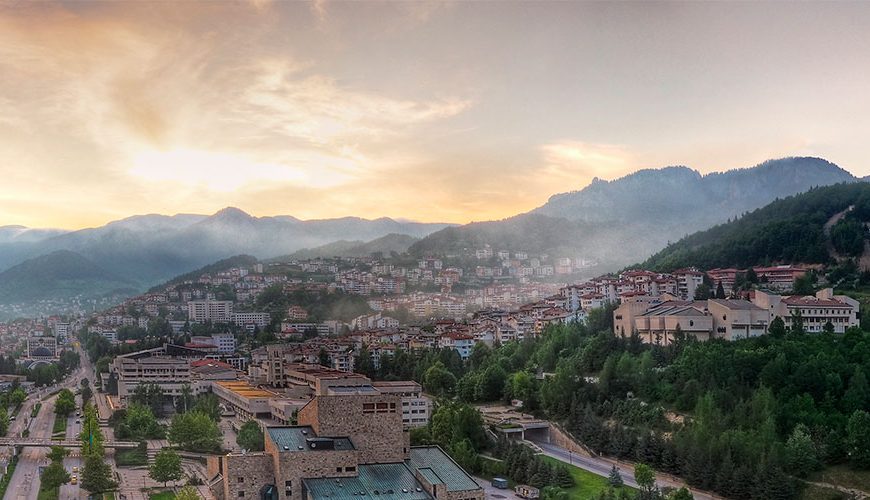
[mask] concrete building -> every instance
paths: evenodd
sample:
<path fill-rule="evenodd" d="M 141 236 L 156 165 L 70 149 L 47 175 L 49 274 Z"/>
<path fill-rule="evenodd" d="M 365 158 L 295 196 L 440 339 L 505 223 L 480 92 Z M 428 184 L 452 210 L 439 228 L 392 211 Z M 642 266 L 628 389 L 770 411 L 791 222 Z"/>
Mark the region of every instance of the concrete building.
<path fill-rule="evenodd" d="M 229 301 L 207 300 L 192 300 L 187 303 L 188 309 L 188 319 L 192 322 L 202 323 L 207 321 L 216 322 L 229 322 L 233 320 L 233 302 Z"/>
<path fill-rule="evenodd" d="M 850 327 L 859 325 L 859 303 L 850 297 L 842 295 L 834 295 L 832 289 L 828 288 L 817 292 L 815 296 L 782 296 L 759 291 L 752 291 L 752 302 L 763 310 L 767 311 L 769 322 L 778 317 L 785 321 L 786 328 L 791 328 L 793 324 L 793 315 L 800 314 L 804 327 L 807 332 L 815 333 L 823 331 L 826 324 L 830 321 L 835 333 L 842 333 Z"/>
<path fill-rule="evenodd" d="M 160 387 L 166 397 L 176 397 L 181 395 L 183 387 L 187 386 L 193 389 L 192 382 L 190 361 L 186 359 L 164 356 L 153 356 L 147 351 L 140 352 L 117 356 L 110 365 L 110 380 L 117 385 L 117 396 L 123 402 L 133 393 L 139 384 L 155 384 Z"/>
<path fill-rule="evenodd" d="M 438 447 L 410 448 L 408 433 L 402 427 L 399 395 L 378 393 L 369 386 L 370 391 L 362 388 L 346 389 L 331 387 L 316 396 L 298 412 L 299 425 L 290 427 L 270 427 L 265 430 L 265 452 L 209 456 L 207 463 L 209 484 L 219 500 L 247 498 L 303 500 L 372 498 L 421 500 L 432 499 L 467 500 L 484 498 L 484 493 L 477 483 Z"/>
<path fill-rule="evenodd" d="M 56 360 L 59 358 L 57 339 L 51 336 L 29 336 L 27 339 L 27 358 L 30 360 L 43 360 L 47 361 Z"/>
<path fill-rule="evenodd" d="M 271 317 L 269 313 L 263 312 L 237 312 L 232 314 L 232 318 L 233 323 L 239 326 L 246 327 L 251 330 L 254 330 L 254 327 L 263 328 L 271 322 Z"/>
<path fill-rule="evenodd" d="M 402 413 L 402 423 L 405 428 L 421 427 L 427 425 L 430 419 L 431 413 L 432 401 L 424 395 L 420 384 L 410 381 L 379 381 L 371 383 L 373 387 L 383 394 L 396 394 L 401 397 Z"/>

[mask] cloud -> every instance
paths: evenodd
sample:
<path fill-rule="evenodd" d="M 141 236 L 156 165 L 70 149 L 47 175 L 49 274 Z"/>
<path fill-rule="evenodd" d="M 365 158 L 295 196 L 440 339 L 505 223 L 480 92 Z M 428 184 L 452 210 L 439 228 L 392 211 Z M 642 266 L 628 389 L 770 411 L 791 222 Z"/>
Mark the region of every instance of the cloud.
<path fill-rule="evenodd" d="M 570 179 L 599 177 L 616 178 L 637 168 L 637 157 L 623 146 L 608 144 L 597 144 L 571 140 L 566 140 L 546 144 L 540 147 L 545 171 L 547 175 Z"/>

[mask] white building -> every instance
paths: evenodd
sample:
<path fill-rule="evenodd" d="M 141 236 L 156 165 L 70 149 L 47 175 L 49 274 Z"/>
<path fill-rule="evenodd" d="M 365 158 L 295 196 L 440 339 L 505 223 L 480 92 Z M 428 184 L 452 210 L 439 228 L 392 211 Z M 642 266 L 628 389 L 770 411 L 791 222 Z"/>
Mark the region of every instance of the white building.
<path fill-rule="evenodd" d="M 252 330 L 254 326 L 261 328 L 263 328 L 271 322 L 271 317 L 269 313 L 263 312 L 237 312 L 232 315 L 232 322 L 239 326 L 250 326 Z"/>
<path fill-rule="evenodd" d="M 188 317 L 191 322 L 196 322 L 200 323 L 209 321 L 216 322 L 230 322 L 233 318 L 233 302 L 229 301 L 207 300 L 193 300 L 188 302 Z"/>

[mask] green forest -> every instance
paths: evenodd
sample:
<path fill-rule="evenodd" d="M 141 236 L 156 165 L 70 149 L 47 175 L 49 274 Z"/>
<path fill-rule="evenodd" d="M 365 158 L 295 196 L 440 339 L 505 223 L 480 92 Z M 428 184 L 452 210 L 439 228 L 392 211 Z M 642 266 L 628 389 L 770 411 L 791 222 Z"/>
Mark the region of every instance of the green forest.
<path fill-rule="evenodd" d="M 870 221 L 870 183 L 848 183 L 812 189 L 805 193 L 779 200 L 727 223 L 688 236 L 658 252 L 639 266 L 656 271 L 671 271 L 682 267 L 693 266 L 703 269 L 734 266 L 739 267 L 785 263 L 828 264 L 833 261 L 828 246 L 829 241 L 841 257 L 856 257 L 863 253 L 866 230 L 863 223 Z M 826 235 L 824 226 L 836 214 L 847 211 L 842 219 L 830 228 L 830 234 Z"/>
<path fill-rule="evenodd" d="M 447 351 L 430 351 L 419 357 L 403 352 L 387 358 L 379 371 L 361 358 L 362 369 L 377 378 L 414 378 L 442 400 L 429 428 L 415 431 L 416 442 L 438 442 L 474 471 L 487 468 L 487 462 L 468 459 L 469 451 L 490 453 L 495 445 L 478 434 L 442 432 L 438 430 L 467 428 L 472 417 L 460 409 L 465 404 L 521 399 L 525 411 L 560 423 L 590 449 L 608 456 L 640 462 L 684 478 L 691 485 L 737 499 L 761 498 L 776 499 L 797 498 L 805 486 L 801 479 L 811 477 L 826 466 L 839 466 L 859 471 L 870 469 L 870 391 L 870 335 L 856 327 L 843 334 L 807 334 L 798 328 L 787 332 L 778 321 L 770 335 L 731 342 L 716 340 L 702 343 L 686 337 L 667 347 L 642 344 L 637 337 L 615 337 L 607 327 L 608 310 L 593 315 L 588 325 L 552 326 L 540 337 L 490 348 L 478 343 L 466 363 Z"/>

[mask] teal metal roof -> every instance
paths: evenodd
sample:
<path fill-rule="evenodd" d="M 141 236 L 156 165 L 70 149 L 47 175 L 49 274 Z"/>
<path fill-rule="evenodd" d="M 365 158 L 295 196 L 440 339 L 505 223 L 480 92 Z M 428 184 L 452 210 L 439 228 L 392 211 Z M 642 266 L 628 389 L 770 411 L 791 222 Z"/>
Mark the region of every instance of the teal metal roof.
<path fill-rule="evenodd" d="M 411 470 L 419 470 L 423 477 L 434 484 L 444 483 L 449 491 L 465 491 L 476 490 L 481 487 L 438 446 L 430 446 L 426 447 L 411 447 L 410 458 L 406 462 Z"/>
<path fill-rule="evenodd" d="M 358 477 L 344 478 L 303 479 L 303 483 L 311 499 L 352 499 L 367 498 L 371 500 L 431 500 L 432 498 L 415 478 L 413 474 L 404 463 L 358 465 Z"/>
<path fill-rule="evenodd" d="M 343 437 L 338 438 L 318 437 L 310 426 L 297 426 L 295 427 L 271 427 L 267 428 L 269 437 L 276 445 L 280 451 L 293 452 L 330 450 L 337 450 L 342 451 L 355 449 L 349 438 Z"/>

